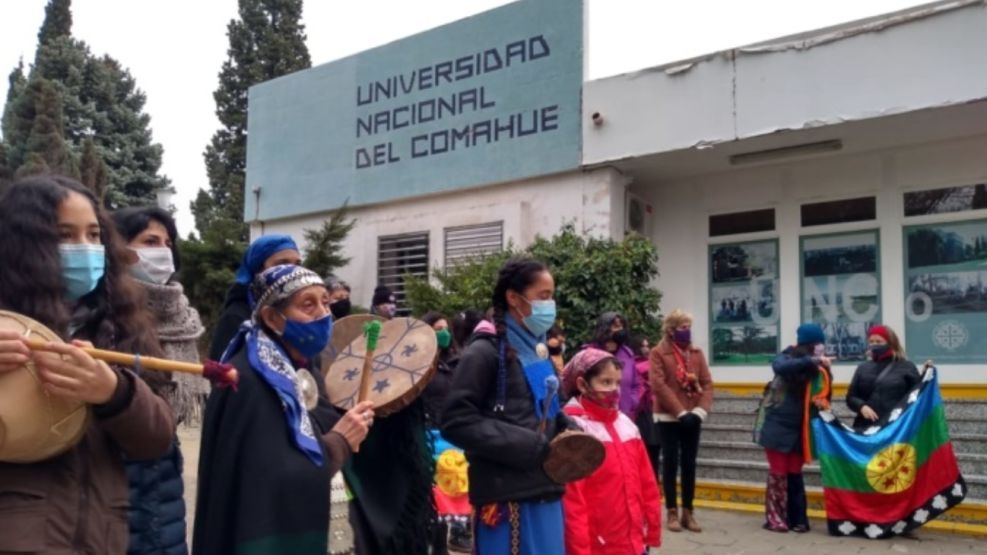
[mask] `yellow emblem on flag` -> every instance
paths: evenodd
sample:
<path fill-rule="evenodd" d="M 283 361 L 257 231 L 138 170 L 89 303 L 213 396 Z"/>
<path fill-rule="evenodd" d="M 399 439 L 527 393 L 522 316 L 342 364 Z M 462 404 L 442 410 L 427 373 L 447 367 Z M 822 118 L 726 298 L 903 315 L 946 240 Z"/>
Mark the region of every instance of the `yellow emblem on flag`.
<path fill-rule="evenodd" d="M 866 478 L 875 491 L 886 494 L 892 494 L 904 491 L 911 487 L 916 477 L 917 455 L 915 448 L 911 444 L 897 443 L 890 446 L 877 453 L 868 463 L 866 469 Z"/>
<path fill-rule="evenodd" d="M 462 452 L 454 449 L 446 449 L 439 457 L 436 466 L 436 483 L 438 487 L 442 492 L 451 497 L 455 497 L 463 495 L 468 492 L 468 481 L 467 472 L 468 464 Z"/>

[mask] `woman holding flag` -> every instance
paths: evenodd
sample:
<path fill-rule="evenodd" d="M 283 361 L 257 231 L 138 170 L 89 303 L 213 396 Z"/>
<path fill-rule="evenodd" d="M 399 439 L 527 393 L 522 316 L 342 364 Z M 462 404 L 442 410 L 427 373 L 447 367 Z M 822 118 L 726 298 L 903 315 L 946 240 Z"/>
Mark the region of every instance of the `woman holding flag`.
<path fill-rule="evenodd" d="M 828 409 L 831 396 L 831 361 L 825 354 L 825 336 L 821 327 L 814 323 L 806 323 L 797 328 L 797 344 L 787 348 L 777 356 L 772 365 L 775 377 L 769 385 L 758 442 L 765 450 L 769 468 L 765 498 L 765 529 L 778 532 L 790 531 L 801 533 L 809 531 L 806 496 L 801 467 L 813 457 L 809 424 L 814 411 Z"/>
<path fill-rule="evenodd" d="M 906 359 L 905 352 L 897 335 L 889 327 L 882 325 L 874 325 L 868 332 L 868 340 L 871 359 L 858 366 L 852 378 L 847 395 L 847 406 L 858 415 L 852 424 L 854 429 L 861 432 L 873 426 L 886 424 L 891 411 L 897 406 L 921 380 L 919 373 L 915 365 Z"/>

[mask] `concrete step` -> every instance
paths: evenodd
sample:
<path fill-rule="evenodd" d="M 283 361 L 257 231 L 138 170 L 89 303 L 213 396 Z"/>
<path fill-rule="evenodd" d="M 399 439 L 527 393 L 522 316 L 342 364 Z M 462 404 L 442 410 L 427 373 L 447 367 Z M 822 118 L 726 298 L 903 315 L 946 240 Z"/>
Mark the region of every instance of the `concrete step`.
<path fill-rule="evenodd" d="M 955 416 L 947 419 L 950 435 L 967 434 L 987 433 L 987 417 Z M 720 423 L 752 427 L 756 416 L 754 409 L 750 411 L 724 411 L 716 410 L 707 417 L 706 423 L 711 425 Z M 836 415 L 842 421 L 852 425 L 855 415 L 848 410 L 837 410 Z"/>
<path fill-rule="evenodd" d="M 703 424 L 701 443 L 705 444 L 708 441 L 714 441 L 743 442 L 752 443 L 751 423 L 740 423 L 720 424 L 710 418 L 707 424 Z M 956 432 L 951 429 L 950 436 L 954 444 L 954 448 L 957 453 L 980 454 L 987 454 L 987 433 L 976 433 Z M 739 422 L 735 419 L 730 422 Z"/>
<path fill-rule="evenodd" d="M 700 454 L 705 458 L 738 461 L 760 461 L 764 459 L 764 453 L 761 447 L 748 441 L 701 441 Z M 977 454 L 957 452 L 957 457 L 963 474 L 980 475 L 987 475 L 987 454 Z"/>
<path fill-rule="evenodd" d="M 974 419 L 982 422 L 987 420 L 987 400 L 975 399 L 945 399 L 945 403 L 947 419 Z M 761 398 L 760 396 L 737 396 L 726 394 L 717 394 L 714 399 L 712 413 L 730 413 L 753 414 L 756 410 Z M 834 407 L 839 416 L 852 416 L 852 413 L 846 405 L 845 397 L 834 397 L 832 401 Z"/>
<path fill-rule="evenodd" d="M 697 479 L 704 480 L 724 480 L 739 481 L 754 484 L 763 484 L 767 476 L 768 466 L 766 461 L 746 460 L 735 460 L 708 458 L 700 447 L 700 456 L 697 460 Z M 969 488 L 968 499 L 976 500 L 981 503 L 987 503 L 987 474 L 969 474 L 964 471 L 963 476 Z M 811 464 L 804 467 L 803 472 L 807 486 L 816 487 L 821 487 L 821 478 L 818 464 Z"/>

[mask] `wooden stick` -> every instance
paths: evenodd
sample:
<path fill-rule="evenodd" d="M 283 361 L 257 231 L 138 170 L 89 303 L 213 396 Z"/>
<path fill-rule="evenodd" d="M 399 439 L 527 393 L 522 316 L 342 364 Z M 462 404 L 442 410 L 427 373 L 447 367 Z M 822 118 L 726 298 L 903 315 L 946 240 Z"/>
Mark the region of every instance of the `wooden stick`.
<path fill-rule="evenodd" d="M 358 402 L 366 401 L 369 396 L 370 390 L 370 384 L 375 352 L 382 324 L 378 321 L 370 321 L 365 324 L 364 329 L 364 334 L 366 338 L 366 350 L 364 358 L 359 391 Z"/>
<path fill-rule="evenodd" d="M 79 348 L 94 358 L 109 363 L 130 366 L 135 366 L 139 364 L 142 368 L 159 371 L 172 372 L 178 372 L 202 375 L 205 365 L 151 357 L 138 356 L 131 354 L 86 347 Z M 53 349 L 49 348 L 49 342 L 33 338 L 24 338 L 24 342 L 33 350 L 38 351 L 53 352 Z"/>

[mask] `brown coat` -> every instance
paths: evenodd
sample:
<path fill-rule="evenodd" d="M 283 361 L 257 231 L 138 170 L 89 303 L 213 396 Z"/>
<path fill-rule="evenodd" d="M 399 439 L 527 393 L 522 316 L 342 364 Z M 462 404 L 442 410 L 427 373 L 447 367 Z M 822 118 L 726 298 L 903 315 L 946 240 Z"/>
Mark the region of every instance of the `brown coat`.
<path fill-rule="evenodd" d="M 27 464 L 0 463 L 0 553 L 88 554 L 113 555 L 125 553 L 127 548 L 129 488 L 123 464 L 124 454 L 131 460 L 153 459 L 163 456 L 171 445 L 175 427 L 172 411 L 161 397 L 154 394 L 144 382 L 128 370 L 115 369 L 119 377 L 117 389 L 108 404 L 93 407 L 89 426 L 80 443 L 66 453 L 45 461 Z"/>
<path fill-rule="evenodd" d="M 683 354 L 686 362 L 687 372 L 696 374 L 703 391 L 700 395 L 689 398 L 678 382 L 676 375 L 678 366 L 674 352 L 675 346 L 665 338 L 650 352 L 650 380 L 655 400 L 654 412 L 661 421 L 676 421 L 679 414 L 685 411 L 692 411 L 698 408 L 701 418 L 705 419 L 706 414 L 711 410 L 713 398 L 713 381 L 703 352 L 691 344 Z"/>

